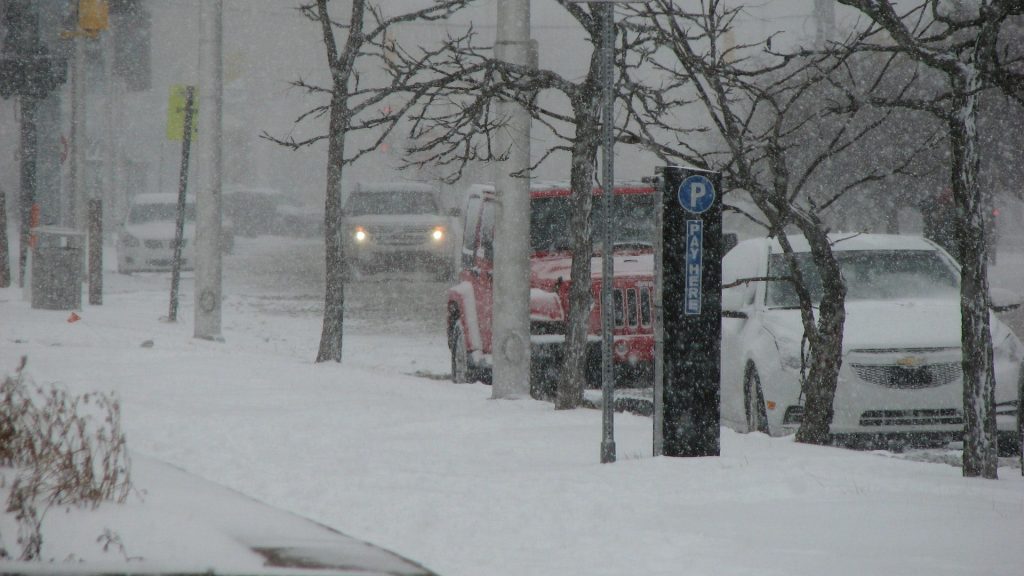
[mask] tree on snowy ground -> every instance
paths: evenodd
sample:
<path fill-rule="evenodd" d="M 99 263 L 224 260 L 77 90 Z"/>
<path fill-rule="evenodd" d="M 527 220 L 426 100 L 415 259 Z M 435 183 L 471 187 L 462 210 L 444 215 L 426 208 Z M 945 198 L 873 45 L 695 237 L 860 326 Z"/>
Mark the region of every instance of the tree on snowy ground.
<path fill-rule="evenodd" d="M 392 55 L 396 49 L 394 37 L 388 32 L 405 22 L 444 20 L 472 0 L 435 0 L 424 7 L 394 16 L 386 16 L 384 6 L 389 3 L 366 0 L 352 0 L 347 18 L 340 20 L 332 18 L 328 6 L 329 0 L 316 0 L 299 8 L 321 30 L 331 79 L 326 86 L 319 86 L 300 79 L 292 84 L 312 94 L 326 97 L 330 100 L 313 108 L 297 118 L 296 124 L 328 117 L 329 123 L 327 133 L 303 139 L 279 138 L 266 134 L 262 136 L 296 150 L 327 140 L 327 182 L 325 196 L 325 302 L 322 332 L 316 362 L 341 361 L 344 313 L 344 287 L 347 270 L 342 222 L 342 178 L 344 168 L 380 146 L 431 83 L 444 80 L 423 78 L 419 72 L 430 68 L 423 63 L 445 50 L 421 50 L 415 58 L 421 65 L 403 69 L 394 65 Z M 346 139 L 357 131 L 373 134 L 370 144 L 352 151 L 346 150 Z M 379 73 L 367 73 L 364 78 L 359 71 L 375 67 Z"/>
<path fill-rule="evenodd" d="M 902 172 L 922 149 L 914 146 L 890 158 L 876 158 L 870 163 L 848 163 L 848 155 L 888 121 L 890 110 L 851 110 L 845 104 L 849 97 L 829 80 L 835 75 L 848 74 L 848 54 L 772 51 L 771 35 L 736 44 L 736 26 L 743 7 L 727 7 L 717 0 L 703 0 L 697 10 L 685 8 L 670 0 L 654 0 L 634 9 L 631 24 L 653 35 L 654 41 L 643 54 L 645 68 L 630 82 L 645 83 L 657 71 L 660 98 L 630 104 L 627 126 L 633 136 L 669 161 L 687 162 L 721 171 L 726 190 L 747 191 L 764 218 L 768 233 L 777 238 L 788 260 L 789 276 L 771 280 L 792 282 L 799 298 L 804 335 L 801 370 L 804 413 L 796 440 L 813 444 L 828 444 L 838 374 L 842 359 L 842 343 L 845 314 L 845 288 L 822 215 L 844 195 Z M 809 245 L 810 255 L 822 284 L 821 301 L 813 301 L 786 233 L 801 233 Z M 684 120 L 705 130 L 701 138 L 678 131 Z M 751 426 L 759 425 L 758 418 L 750 417 Z M 757 390 L 746 391 L 755 398 Z"/>
<path fill-rule="evenodd" d="M 956 216 L 957 244 L 961 268 L 962 351 L 964 380 L 964 434 L 963 475 L 970 477 L 996 478 L 998 465 L 995 411 L 995 381 L 990 325 L 989 285 L 986 258 L 986 231 L 991 203 L 979 181 L 981 162 L 979 116 L 981 98 L 986 91 L 998 90 L 1019 105 L 1024 104 L 1024 53 L 1019 43 L 1008 40 L 1006 30 L 1018 27 L 1024 14 L 1024 3 L 1019 0 L 989 0 L 948 3 L 930 0 L 898 5 L 888 0 L 839 0 L 868 17 L 875 26 L 862 36 L 856 49 L 904 55 L 946 76 L 946 91 L 938 98 L 916 102 L 897 99 L 894 105 L 915 107 L 933 114 L 947 123 L 951 152 L 950 177 Z"/>
<path fill-rule="evenodd" d="M 504 127 L 505 119 L 496 117 L 493 108 L 500 98 L 514 99 L 521 104 L 562 143 L 546 149 L 534 167 L 555 155 L 568 152 L 570 156 L 571 217 L 570 230 L 572 261 L 569 282 L 569 308 L 566 326 L 566 346 L 561 367 L 540 365 L 531 370 L 542 379 L 552 372 L 558 372 L 555 409 L 571 409 L 581 405 L 586 376 L 587 336 L 591 306 L 592 212 L 597 156 L 601 141 L 602 91 L 599 59 L 603 44 L 601 9 L 565 0 L 554 0 L 580 24 L 593 47 L 586 71 L 572 78 L 550 70 L 518 66 L 496 59 L 491 46 L 482 46 L 469 42 L 457 46 L 436 72 L 451 77 L 459 76 L 460 81 L 440 87 L 430 95 L 412 126 L 407 161 L 411 167 L 439 166 L 448 168 L 452 179 L 458 179 L 468 162 L 485 162 L 505 157 L 508 151 L 493 149 L 492 136 Z M 628 44 L 636 39 L 620 35 L 622 53 L 629 52 Z M 617 66 L 624 66 L 626 61 L 620 59 Z"/>
<path fill-rule="evenodd" d="M 0 288 L 10 287 L 9 245 L 7 230 L 6 201 L 6 194 L 3 188 L 0 188 Z"/>

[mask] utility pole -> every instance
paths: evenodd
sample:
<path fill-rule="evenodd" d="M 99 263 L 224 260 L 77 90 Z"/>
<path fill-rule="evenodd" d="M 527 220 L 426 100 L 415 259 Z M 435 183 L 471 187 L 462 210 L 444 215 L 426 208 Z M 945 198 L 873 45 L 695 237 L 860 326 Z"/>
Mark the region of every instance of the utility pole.
<path fill-rule="evenodd" d="M 195 337 L 221 341 L 222 263 L 221 259 L 222 227 L 222 171 L 223 37 L 223 0 L 206 0 L 200 3 L 200 35 L 199 58 L 200 84 L 200 106 L 198 152 L 199 184 L 196 202 L 197 220 L 195 254 Z"/>
<path fill-rule="evenodd" d="M 87 106 L 87 96 L 89 89 L 85 58 L 86 42 L 93 42 L 101 33 L 109 28 L 108 7 L 106 0 L 78 0 L 78 29 L 74 32 L 75 52 L 73 124 L 75 164 L 74 179 L 76 228 L 88 234 L 88 256 L 87 260 L 89 303 L 93 305 L 102 305 L 103 190 L 87 189 L 89 167 L 87 162 L 89 142 L 86 118 L 90 115 Z"/>
<path fill-rule="evenodd" d="M 615 81 L 614 58 L 614 3 L 609 2 L 602 5 L 602 42 L 601 67 L 603 75 L 602 149 L 603 219 L 601 305 L 602 337 L 602 439 L 600 450 L 601 463 L 611 463 L 616 461 L 616 447 L 614 439 L 614 371 L 613 354 L 614 322 L 612 283 L 613 279 L 614 245 L 613 229 L 614 221 L 614 87 Z"/>
<path fill-rule="evenodd" d="M 826 44 L 834 38 L 835 23 L 834 0 L 814 0 L 815 36 L 815 47 L 820 50 L 826 47 Z"/>
<path fill-rule="evenodd" d="M 492 398 L 520 398 L 529 396 L 530 350 L 529 318 L 530 186 L 530 140 L 531 117 L 524 107 L 513 101 L 500 101 L 497 114 L 508 121 L 506 127 L 497 134 L 497 149 L 508 152 L 508 159 L 495 165 L 496 208 L 495 212 L 493 337 L 492 342 L 493 377 Z M 530 0 L 498 0 L 495 54 L 499 60 L 526 67 L 530 65 Z"/>

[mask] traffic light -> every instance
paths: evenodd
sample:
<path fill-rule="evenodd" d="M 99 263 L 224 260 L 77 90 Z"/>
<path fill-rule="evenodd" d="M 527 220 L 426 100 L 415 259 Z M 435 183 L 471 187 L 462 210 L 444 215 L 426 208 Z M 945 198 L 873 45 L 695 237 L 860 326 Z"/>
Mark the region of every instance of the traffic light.
<path fill-rule="evenodd" d="M 64 58 L 49 51 L 40 41 L 38 26 L 38 6 L 27 0 L 17 1 L 4 2 L 0 25 L 5 33 L 3 46 L 0 52 L 0 97 L 5 99 L 17 96 L 36 98 L 44 98 L 66 80 L 66 62 Z"/>
<path fill-rule="evenodd" d="M 78 9 L 78 21 L 79 29 L 91 35 L 95 35 L 109 27 L 109 7 L 106 0 L 79 0 Z"/>

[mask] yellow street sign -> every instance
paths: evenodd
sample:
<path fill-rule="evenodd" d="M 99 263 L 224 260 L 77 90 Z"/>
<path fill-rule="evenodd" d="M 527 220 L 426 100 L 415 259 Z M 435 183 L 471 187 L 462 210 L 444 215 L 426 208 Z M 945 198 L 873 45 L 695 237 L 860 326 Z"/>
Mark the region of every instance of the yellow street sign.
<path fill-rule="evenodd" d="M 197 124 L 199 108 L 199 88 L 179 84 L 170 86 L 167 114 L 166 134 L 167 140 L 178 141 L 183 139 L 186 111 L 187 91 L 190 87 L 193 91 L 192 132 L 192 138 L 195 139 L 197 135 Z"/>

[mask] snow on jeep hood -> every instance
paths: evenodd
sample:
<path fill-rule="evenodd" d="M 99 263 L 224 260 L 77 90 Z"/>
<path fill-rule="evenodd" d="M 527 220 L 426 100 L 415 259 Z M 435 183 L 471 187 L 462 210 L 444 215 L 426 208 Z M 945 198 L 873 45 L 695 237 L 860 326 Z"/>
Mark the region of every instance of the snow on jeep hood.
<path fill-rule="evenodd" d="M 846 303 L 846 317 L 843 343 L 844 353 L 857 349 L 960 347 L 960 318 L 959 301 L 954 299 L 935 299 L 912 301 L 855 301 Z M 803 333 L 799 309 L 775 309 L 765 311 L 765 326 L 779 339 L 799 342 Z"/>
<path fill-rule="evenodd" d="M 535 280 L 555 282 L 559 277 L 568 282 L 571 274 L 571 257 L 567 254 L 540 257 L 531 260 L 531 272 Z M 653 254 L 645 253 L 641 254 L 616 254 L 613 263 L 615 276 L 619 277 L 626 276 L 653 276 Z M 592 278 L 600 279 L 602 271 L 601 256 L 594 256 L 591 261 L 591 270 Z"/>

